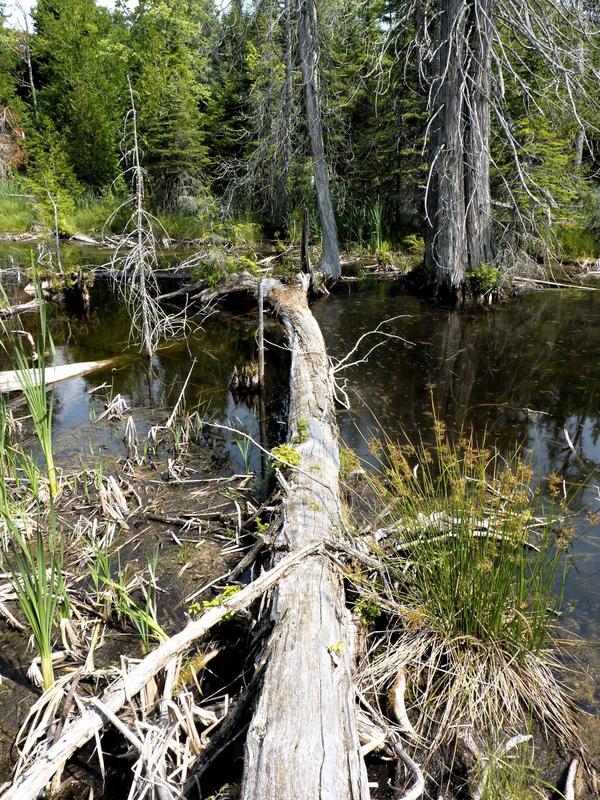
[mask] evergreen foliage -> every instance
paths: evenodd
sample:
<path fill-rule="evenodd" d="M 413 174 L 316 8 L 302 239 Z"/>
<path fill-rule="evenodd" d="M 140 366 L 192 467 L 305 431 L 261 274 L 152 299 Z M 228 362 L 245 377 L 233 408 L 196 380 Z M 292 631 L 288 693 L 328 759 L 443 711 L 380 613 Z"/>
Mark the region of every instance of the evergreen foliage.
<path fill-rule="evenodd" d="M 0 12 L 0 180 L 17 179 L 21 192 L 33 195 L 32 216 L 47 228 L 52 222 L 50 195 L 58 205 L 60 229 L 71 233 L 76 208 L 95 198 L 117 204 L 126 187 L 118 180 L 122 122 L 128 106 L 127 79 L 131 79 L 138 107 L 142 163 L 147 176 L 147 200 L 153 210 L 177 215 L 177 231 L 187 218 L 191 229 L 215 229 L 224 217 L 257 221 L 266 234 L 298 240 L 304 212 L 308 210 L 311 236 L 319 231 L 311 148 L 305 114 L 295 1 L 289 0 L 236 0 L 224 6 L 214 0 L 143 0 L 133 10 L 120 1 L 112 11 L 91 0 L 37 0 L 28 32 L 11 28 Z M 325 151 L 337 225 L 342 242 L 376 249 L 382 241 L 399 246 L 408 234 L 426 234 L 424 198 L 431 165 L 428 161 L 427 63 L 420 61 L 414 46 L 422 20 L 405 12 L 407 4 L 385 0 L 315 0 L 317 85 Z M 502 105 L 515 141 L 509 145 L 504 128 L 492 114 L 490 183 L 496 238 L 537 257 L 553 252 L 573 258 L 596 254 L 598 227 L 598 173 L 593 146 L 597 141 L 598 89 L 575 95 L 581 117 L 564 113 L 565 87 L 554 79 L 548 62 L 507 26 L 499 29 L 499 42 L 513 54 L 515 73 L 503 75 Z M 594 70 L 600 56 L 572 29 L 573 70 Z M 578 163 L 575 151 L 585 118 L 587 140 Z M 525 185 L 515 161 L 514 143 L 529 176 Z"/>

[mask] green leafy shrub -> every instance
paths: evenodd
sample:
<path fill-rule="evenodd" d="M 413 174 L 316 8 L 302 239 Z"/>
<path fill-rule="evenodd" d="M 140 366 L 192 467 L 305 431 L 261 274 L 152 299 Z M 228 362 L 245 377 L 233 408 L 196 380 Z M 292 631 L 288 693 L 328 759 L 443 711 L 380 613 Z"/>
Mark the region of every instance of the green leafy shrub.
<path fill-rule="evenodd" d="M 488 264 L 482 264 L 478 267 L 467 270 L 467 278 L 471 291 L 475 294 L 483 294 L 497 289 L 500 281 L 500 270 Z"/>

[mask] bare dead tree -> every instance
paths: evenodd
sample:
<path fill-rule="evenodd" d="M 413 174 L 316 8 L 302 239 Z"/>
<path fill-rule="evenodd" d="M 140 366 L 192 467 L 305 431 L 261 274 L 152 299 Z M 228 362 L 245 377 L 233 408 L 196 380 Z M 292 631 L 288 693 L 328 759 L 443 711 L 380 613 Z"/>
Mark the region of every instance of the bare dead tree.
<path fill-rule="evenodd" d="M 598 80 L 598 71 L 589 59 L 585 64 L 584 50 L 594 48 L 592 27 L 584 17 L 582 3 L 556 0 L 539 3 L 528 0 L 408 0 L 397 5 L 386 32 L 383 53 L 405 41 L 408 23 L 416 29 L 409 56 L 417 56 L 428 101 L 427 147 L 429 168 L 425 189 L 426 248 L 425 267 L 439 295 L 455 300 L 468 293 L 467 271 L 500 259 L 493 222 L 489 167 L 495 165 L 490 143 L 492 127 L 501 135 L 514 162 L 516 189 L 499 170 L 506 206 L 513 211 L 513 224 L 525 229 L 531 221 L 522 216 L 515 193 L 521 193 L 548 219 L 556 203 L 550 192 L 535 181 L 506 105 L 507 83 L 513 83 L 531 112 L 542 114 L 549 97 L 573 122 L 578 131 L 577 156 L 582 151 L 591 122 L 581 111 L 586 83 Z M 541 82 L 525 53 L 532 55 L 551 80 Z"/>
<path fill-rule="evenodd" d="M 133 89 L 129 80 L 130 108 L 125 117 L 123 141 L 123 177 L 132 185 L 132 193 L 111 216 L 108 225 L 124 207 L 130 207 L 130 216 L 125 226 L 124 235 L 120 238 L 110 263 L 110 271 L 113 281 L 125 303 L 131 318 L 131 341 L 140 344 L 140 349 L 150 356 L 154 354 L 160 341 L 182 335 L 185 331 L 187 324 L 185 313 L 173 315 L 167 313 L 159 301 L 160 292 L 156 275 L 157 259 L 157 246 L 155 230 L 161 223 L 145 209 L 145 173 L 141 163 L 141 151 L 138 138 L 137 113 Z"/>
<path fill-rule="evenodd" d="M 306 119 L 311 145 L 315 186 L 322 233 L 323 252 L 320 267 L 326 277 L 335 279 L 341 276 L 341 271 L 336 222 L 332 203 L 329 179 L 329 167 L 326 157 L 323 137 L 322 114 L 318 78 L 317 12 L 314 0 L 297 0 L 297 18 L 299 54 L 302 72 Z"/>
<path fill-rule="evenodd" d="M 37 92 L 34 79 L 30 44 L 31 36 L 28 14 L 20 2 L 14 2 L 14 6 L 20 13 L 20 35 L 15 43 L 7 43 L 11 50 L 16 54 L 18 58 L 23 60 L 27 73 L 27 80 L 22 81 L 22 85 L 27 87 L 29 91 L 33 108 L 34 120 L 37 122 L 38 113 Z"/>
<path fill-rule="evenodd" d="M 301 118 L 297 73 L 298 69 L 296 56 L 297 38 L 294 23 L 294 0 L 269 0 L 257 3 L 250 22 L 256 29 L 258 50 L 260 58 L 248 98 L 248 111 L 243 119 L 243 130 L 239 134 L 244 143 L 243 156 L 223 164 L 220 177 L 226 182 L 225 203 L 228 208 L 236 197 L 252 196 L 257 209 L 267 216 L 273 231 L 282 231 L 285 226 L 285 215 L 288 203 L 288 179 L 293 160 L 299 156 L 301 146 L 297 132 Z M 283 61 L 283 75 L 279 67 Z"/>
<path fill-rule="evenodd" d="M 288 180 L 293 161 L 304 154 L 304 137 L 298 134 L 304 119 L 310 144 L 315 191 L 323 239 L 322 271 L 327 277 L 336 278 L 340 273 L 337 229 L 329 182 L 330 165 L 326 156 L 320 62 L 320 31 L 315 0 L 268 0 L 256 4 L 254 19 L 259 34 L 261 67 L 250 92 L 247 124 L 245 157 L 226 165 L 222 177 L 227 177 L 226 203 L 231 203 L 235 195 L 246 194 L 249 189 L 262 200 L 261 210 L 269 214 L 273 230 L 280 230 L 284 227 L 286 207 L 288 203 Z"/>

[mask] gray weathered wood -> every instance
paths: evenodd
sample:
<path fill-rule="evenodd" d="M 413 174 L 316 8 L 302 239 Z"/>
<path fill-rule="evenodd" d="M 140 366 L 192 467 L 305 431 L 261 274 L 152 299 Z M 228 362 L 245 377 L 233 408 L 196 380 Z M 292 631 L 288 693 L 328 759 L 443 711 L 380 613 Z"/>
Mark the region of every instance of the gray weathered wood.
<path fill-rule="evenodd" d="M 345 605 L 342 580 L 325 556 L 310 556 L 299 563 L 282 579 L 276 591 L 271 612 L 274 623 L 262 689 L 248 733 L 242 793 L 243 800 L 366 800 L 369 796 L 366 771 L 359 747 L 350 661 L 351 621 Z M 300 470 L 288 475 L 289 492 L 283 499 L 283 523 L 275 549 L 292 552 L 312 542 L 334 542 L 341 537 L 340 500 L 338 492 L 339 459 L 331 371 L 321 331 L 308 306 L 304 288 L 273 284 L 264 294 L 285 327 L 291 352 L 290 398 L 288 440 L 300 454 Z"/>
<path fill-rule="evenodd" d="M 207 633 L 226 616 L 246 608 L 263 593 L 273 586 L 296 560 L 301 560 L 313 547 L 309 545 L 284 558 L 271 570 L 263 574 L 252 583 L 217 606 L 206 610 L 198 619 L 191 622 L 181 631 L 164 642 L 114 683 L 101 697 L 101 706 L 113 716 L 134 697 L 164 668 L 176 657 L 190 647 Z M 106 715 L 95 706 L 88 705 L 75 720 L 66 724 L 62 733 L 43 755 L 38 756 L 32 765 L 17 776 L 1 795 L 0 800 L 33 800 L 40 795 L 56 773 L 78 749 L 84 745 L 106 725 Z"/>
<path fill-rule="evenodd" d="M 321 101 L 318 80 L 317 10 L 314 0 L 297 0 L 298 43 L 302 76 L 306 118 L 313 160 L 313 172 L 322 236 L 323 251 L 320 269 L 327 278 L 336 279 L 340 277 L 341 273 L 337 228 L 331 194 L 329 179 L 329 169 L 326 157 L 323 132 Z"/>
<path fill-rule="evenodd" d="M 107 359 L 46 367 L 44 377 L 46 386 L 86 374 L 101 369 L 109 367 L 115 361 L 114 357 Z M 40 371 L 35 368 L 23 371 L 17 370 L 0 371 L 0 394 L 18 391 L 22 391 L 23 379 L 28 373 L 28 380 L 32 380 L 37 384 L 40 378 Z"/>

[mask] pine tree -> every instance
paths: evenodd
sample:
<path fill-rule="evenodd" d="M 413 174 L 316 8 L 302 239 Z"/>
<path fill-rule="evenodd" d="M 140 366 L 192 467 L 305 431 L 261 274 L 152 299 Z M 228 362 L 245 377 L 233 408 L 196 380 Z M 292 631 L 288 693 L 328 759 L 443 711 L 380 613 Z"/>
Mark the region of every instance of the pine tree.
<path fill-rule="evenodd" d="M 214 19 L 210 3 L 198 2 L 192 6 L 183 0 L 151 0 L 140 4 L 132 15 L 132 32 L 135 57 L 135 88 L 137 93 L 143 158 L 153 202 L 164 208 L 194 210 L 198 197 L 206 190 L 207 150 L 205 140 L 206 121 L 204 112 L 210 100 L 209 73 L 209 53 Z"/>
<path fill-rule="evenodd" d="M 94 190 L 109 185 L 118 172 L 118 144 L 126 85 L 125 80 L 127 65 L 126 34 L 124 26 L 120 26 L 106 9 L 97 7 L 94 0 L 39 0 L 33 14 L 35 27 L 34 52 L 34 68 L 40 87 L 38 95 L 40 114 L 46 116 L 66 144 L 67 154 L 79 181 Z"/>

